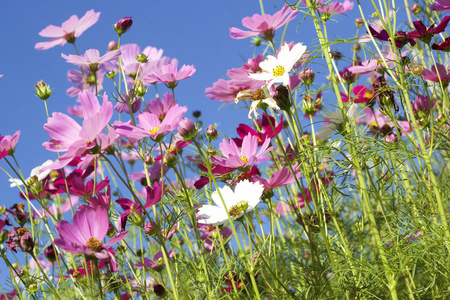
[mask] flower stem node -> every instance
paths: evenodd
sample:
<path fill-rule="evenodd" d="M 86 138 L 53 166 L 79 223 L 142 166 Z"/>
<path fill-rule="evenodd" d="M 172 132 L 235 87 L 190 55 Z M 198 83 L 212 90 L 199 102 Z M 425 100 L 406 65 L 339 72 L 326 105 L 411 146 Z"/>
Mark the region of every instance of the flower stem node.
<path fill-rule="evenodd" d="M 52 92 L 52 89 L 50 89 L 49 85 L 47 85 L 44 81 L 40 81 L 34 86 L 36 90 L 36 91 L 35 95 L 39 98 L 43 100 L 45 100 L 49 98 Z"/>

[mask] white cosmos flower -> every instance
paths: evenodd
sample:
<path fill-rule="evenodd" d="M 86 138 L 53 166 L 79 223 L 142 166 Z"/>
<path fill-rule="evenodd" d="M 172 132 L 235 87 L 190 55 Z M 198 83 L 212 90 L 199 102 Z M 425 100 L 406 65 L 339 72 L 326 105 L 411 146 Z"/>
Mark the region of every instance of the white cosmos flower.
<path fill-rule="evenodd" d="M 212 199 L 217 206 L 209 205 L 203 205 L 198 211 L 198 216 L 205 218 L 205 219 L 198 220 L 198 223 L 205 224 L 210 224 L 215 226 L 227 223 L 229 221 L 227 211 L 229 212 L 231 218 L 234 220 L 240 217 L 245 213 L 250 211 L 259 204 L 264 188 L 259 182 L 252 183 L 245 179 L 237 184 L 234 192 L 230 187 L 226 186 L 223 188 L 219 188 L 221 194 L 223 198 L 223 203 L 218 192 L 216 191 L 211 194 Z"/>
<path fill-rule="evenodd" d="M 289 46 L 286 42 L 281 48 L 277 56 L 268 55 L 266 59 L 259 64 L 259 66 L 263 71 L 259 73 L 253 73 L 249 74 L 249 77 L 256 80 L 269 81 L 268 85 L 269 89 L 274 83 L 281 83 L 286 86 L 289 84 L 289 73 L 292 69 L 294 65 L 301 57 L 305 52 L 307 47 L 302 45 L 302 43 L 297 44 L 289 51 Z"/>
<path fill-rule="evenodd" d="M 250 106 L 248 117 L 250 119 L 252 119 L 252 112 L 256 120 L 259 116 L 259 115 L 258 111 L 257 113 L 258 105 L 260 102 L 264 103 L 270 107 L 275 110 L 280 110 L 280 107 L 279 107 L 274 99 L 269 97 L 265 97 L 264 99 L 254 100 L 254 94 L 259 91 L 263 92 L 263 90 L 261 89 L 255 92 L 251 90 L 243 90 L 238 93 L 234 101 L 236 105 L 239 101 L 243 101 L 252 100 L 252 104 Z"/>
<path fill-rule="evenodd" d="M 316 135 L 317 140 L 318 139 L 322 139 L 327 137 L 337 129 L 339 125 L 343 124 L 343 116 L 341 112 L 342 111 L 334 111 L 336 112 L 332 112 L 328 115 L 324 116 L 325 119 L 330 119 L 329 123 L 325 124 Z M 355 117 L 354 116 L 357 110 L 358 105 L 354 103 L 352 104 L 351 104 L 346 113 L 348 119 L 350 120 Z"/>
<path fill-rule="evenodd" d="M 34 176 L 36 176 L 39 181 L 41 181 L 52 171 L 50 170 L 46 170 L 41 173 L 40 172 L 41 169 L 53 163 L 53 161 L 51 160 L 47 160 L 47 161 L 43 163 L 43 164 L 32 169 L 30 175 L 31 176 L 24 180 L 27 182 Z M 23 185 L 23 183 L 20 179 L 14 178 L 8 180 L 11 182 L 10 187 L 14 187 Z"/>

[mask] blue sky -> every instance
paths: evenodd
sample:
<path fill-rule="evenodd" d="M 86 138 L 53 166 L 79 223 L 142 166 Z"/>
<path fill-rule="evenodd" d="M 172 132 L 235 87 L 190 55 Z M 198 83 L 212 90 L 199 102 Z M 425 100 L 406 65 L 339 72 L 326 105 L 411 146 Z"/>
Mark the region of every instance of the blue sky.
<path fill-rule="evenodd" d="M 225 78 L 228 69 L 241 67 L 246 60 L 262 52 L 263 48 L 251 47 L 250 39 L 234 40 L 229 37 L 229 27 L 243 28 L 241 22 L 243 17 L 261 13 L 258 0 L 199 1 L 27 1 L 0 1 L 0 7 L 3 29 L 0 38 L 0 73 L 5 75 L 0 81 L 0 135 L 11 135 L 17 130 L 21 130 L 21 136 L 16 151 L 16 156 L 26 178 L 31 169 L 49 159 L 56 159 L 56 154 L 46 150 L 40 145 L 50 138 L 43 129 L 46 117 L 43 101 L 34 96 L 34 85 L 42 79 L 54 89 L 48 104 L 50 113 L 56 111 L 66 113 L 66 107 L 75 105 L 75 98 L 67 97 L 66 89 L 73 85 L 67 81 L 66 71 L 76 68 L 61 57 L 61 53 L 74 54 L 74 47 L 69 44 L 42 51 L 34 50 L 34 44 L 47 40 L 37 34 L 50 23 L 59 26 L 72 15 L 82 16 L 90 9 L 101 12 L 100 20 L 75 41 L 81 54 L 88 49 L 95 48 L 104 54 L 110 41 L 118 38 L 111 26 L 122 17 L 133 16 L 133 28 L 123 36 L 123 43 L 138 43 L 143 50 L 147 45 L 164 49 L 164 55 L 179 59 L 179 65 L 194 64 L 197 70 L 193 77 L 180 82 L 175 91 L 178 103 L 189 107 L 186 116 L 191 117 L 193 110 L 201 110 L 205 128 L 209 123 L 219 123 L 219 130 L 230 137 L 235 135 L 234 129 L 240 123 L 249 123 L 246 110 L 236 110 L 233 104 L 224 105 L 220 102 L 211 100 L 205 96 L 204 90 L 220 78 Z M 303 15 L 299 14 L 287 31 L 287 41 L 302 42 L 309 47 L 315 40 L 316 36 L 311 19 L 302 20 Z M 360 15 L 355 2 L 355 8 L 345 16 L 336 16 L 337 22 L 329 23 L 329 35 L 332 39 L 340 36 L 348 38 L 355 34 L 354 19 Z M 9 188 L 8 178 L 4 172 L 0 172 L 0 205 L 8 207 L 19 201 L 18 190 Z M 284 1 L 263 1 L 265 12 L 271 14 L 282 8 Z M 369 15 L 373 12 L 367 2 L 363 6 Z M 339 51 L 350 56 L 349 46 Z M 0 167 L 10 170 L 5 161 L 0 161 Z M 149 89 L 146 102 L 152 98 L 153 89 Z M 167 91 L 164 86 L 159 86 L 160 95 Z M 281 37 L 281 31 L 277 31 L 276 38 Z M 335 104 L 330 96 L 326 101 Z"/>

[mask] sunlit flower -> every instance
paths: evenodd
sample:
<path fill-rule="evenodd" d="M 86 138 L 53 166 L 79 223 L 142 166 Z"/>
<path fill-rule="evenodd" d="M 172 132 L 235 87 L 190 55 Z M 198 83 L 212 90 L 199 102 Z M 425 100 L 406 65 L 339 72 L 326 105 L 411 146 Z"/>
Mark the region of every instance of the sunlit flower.
<path fill-rule="evenodd" d="M 68 20 L 62 23 L 61 27 L 50 25 L 48 26 L 39 33 L 40 36 L 54 38 L 50 40 L 45 42 L 36 43 L 35 49 L 40 50 L 45 50 L 53 47 L 57 45 L 62 46 L 67 43 L 74 43 L 77 37 L 78 37 L 86 30 L 97 22 L 101 13 L 93 10 L 88 10 L 84 16 L 80 19 L 75 15 L 71 16 Z"/>
<path fill-rule="evenodd" d="M 233 221 L 254 209 L 259 204 L 264 188 L 260 183 L 252 183 L 247 180 L 245 180 L 237 183 L 234 192 L 230 187 L 226 186 L 223 188 L 219 188 L 220 194 L 217 191 L 213 192 L 211 196 L 216 206 L 210 205 L 204 205 L 200 207 L 197 213 L 202 219 L 198 220 L 198 223 L 216 226 L 229 222 L 228 213 Z"/>
<path fill-rule="evenodd" d="M 153 83 L 164 82 L 169 88 L 173 88 L 177 86 L 179 80 L 182 80 L 190 77 L 197 71 L 193 65 L 184 65 L 178 70 L 177 66 L 169 65 L 163 65 L 160 72 L 152 72 L 148 74 L 144 77 L 144 81 L 150 84 Z"/>
<path fill-rule="evenodd" d="M 100 52 L 96 49 L 89 49 L 82 55 L 76 55 L 68 54 L 70 55 L 60 54 L 68 62 L 81 67 L 86 67 L 92 72 L 97 72 L 101 68 L 104 63 L 108 62 L 117 58 L 121 55 L 121 50 L 115 50 L 107 52 L 106 54 L 100 57 Z"/>
<path fill-rule="evenodd" d="M 0 136 L 0 156 L 3 157 L 3 154 L 10 154 L 10 155 L 14 153 L 16 144 L 17 144 L 19 138 L 21 133 L 21 131 L 20 130 L 15 132 L 13 136 L 8 135 L 4 136 Z"/>
<path fill-rule="evenodd" d="M 269 89 L 274 83 L 281 83 L 286 86 L 289 84 L 289 73 L 292 69 L 294 65 L 302 56 L 306 50 L 306 46 L 303 46 L 302 43 L 298 43 L 290 50 L 288 44 L 284 44 L 281 48 L 277 56 L 268 55 L 266 59 L 258 65 L 263 70 L 261 73 L 257 73 L 249 74 L 249 77 L 256 80 L 263 80 L 268 81 L 268 85 Z"/>
<path fill-rule="evenodd" d="M 226 141 L 228 140 L 224 139 L 219 145 L 220 149 L 224 157 L 216 156 L 213 157 L 213 162 L 218 165 L 226 167 L 235 169 L 248 167 L 255 163 L 261 162 L 266 160 L 264 156 L 267 153 L 272 150 L 272 147 L 268 147 L 270 143 L 270 139 L 266 138 L 264 142 L 257 153 L 258 143 L 258 137 L 253 136 L 249 133 L 246 137 L 243 138 L 242 145 L 240 149 L 233 140 Z"/>
<path fill-rule="evenodd" d="M 272 15 L 266 14 L 261 15 L 255 14 L 251 17 L 246 17 L 242 19 L 242 25 L 250 29 L 250 31 L 246 31 L 233 27 L 230 28 L 230 37 L 237 39 L 241 39 L 258 35 L 262 34 L 264 39 L 268 40 L 272 40 L 274 36 L 274 31 L 284 25 L 288 22 L 292 20 L 297 16 L 298 12 L 292 9 L 289 5 L 285 4 L 281 11 L 279 11 Z"/>

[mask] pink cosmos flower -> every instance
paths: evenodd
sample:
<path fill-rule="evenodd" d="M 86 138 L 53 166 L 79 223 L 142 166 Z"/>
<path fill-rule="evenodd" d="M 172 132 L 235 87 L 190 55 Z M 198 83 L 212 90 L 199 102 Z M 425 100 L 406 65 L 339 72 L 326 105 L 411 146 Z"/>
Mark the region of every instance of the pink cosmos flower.
<path fill-rule="evenodd" d="M 431 10 L 440 11 L 450 10 L 450 0 L 436 0 L 434 4 L 430 6 L 430 8 Z"/>
<path fill-rule="evenodd" d="M 272 176 L 268 181 L 264 179 L 258 175 L 254 175 L 251 179 L 252 183 L 257 181 L 263 185 L 265 189 L 272 189 L 281 186 L 289 184 L 295 182 L 295 178 L 299 179 L 301 176 L 299 169 L 298 164 L 291 166 L 295 173 L 295 177 L 294 176 L 291 171 L 289 167 L 283 167 L 279 170 L 275 171 Z"/>
<path fill-rule="evenodd" d="M 77 37 L 78 37 L 86 30 L 97 22 L 100 16 L 100 12 L 97 13 L 93 10 L 88 10 L 84 16 L 80 19 L 75 15 L 71 16 L 68 20 L 62 23 L 61 27 L 50 25 L 48 26 L 39 33 L 40 36 L 54 38 L 48 41 L 35 44 L 35 49 L 40 50 L 45 50 L 53 47 L 57 45 L 62 46 L 67 43 L 74 43 Z"/>
<path fill-rule="evenodd" d="M 368 106 L 364 111 L 364 118 L 360 118 L 355 121 L 358 124 L 364 124 L 368 126 L 370 130 L 368 131 L 376 135 L 380 135 L 388 139 L 394 138 L 395 140 L 396 135 L 394 132 L 395 124 L 389 120 L 387 116 L 383 115 L 379 110 L 374 111 Z M 412 129 L 407 121 L 397 121 L 401 128 L 402 132 L 406 134 L 410 134 Z"/>
<path fill-rule="evenodd" d="M 8 154 L 12 155 L 15 151 L 15 147 L 17 143 L 21 133 L 21 131 L 20 130 L 15 132 L 13 136 L 8 135 L 4 136 L 0 136 L 0 159 Z"/>
<path fill-rule="evenodd" d="M 432 65 L 431 70 L 425 69 L 423 69 L 422 76 L 423 78 L 434 82 L 438 82 L 442 81 L 444 84 L 448 84 L 450 81 L 450 73 L 448 73 L 446 67 L 440 64 L 436 64 L 436 66 Z"/>
<path fill-rule="evenodd" d="M 258 146 L 261 146 L 268 137 L 269 139 L 273 138 L 280 133 L 283 128 L 283 115 L 281 116 L 280 121 L 281 122 L 277 125 L 274 117 L 268 116 L 264 113 L 261 119 L 257 119 L 256 122 L 257 125 L 260 130 L 258 131 L 249 126 L 245 124 L 239 124 L 236 130 L 238 135 L 239 135 L 240 139 L 233 139 L 233 140 L 239 148 L 242 144 L 242 139 L 249 134 L 253 136 L 257 136 L 258 140 Z"/>
<path fill-rule="evenodd" d="M 117 124 L 119 125 L 114 125 L 116 131 L 120 136 L 128 138 L 137 140 L 146 137 L 156 138 L 160 134 L 173 131 L 177 127 L 179 122 L 181 118 L 187 110 L 186 106 L 181 107 L 177 104 L 169 109 L 169 110 L 164 118 L 161 122 L 157 115 L 150 113 L 146 112 L 142 112 L 137 118 L 140 124 L 139 123 L 140 128 L 139 128 L 127 123 Z"/>
<path fill-rule="evenodd" d="M 167 92 L 163 95 L 163 97 L 162 101 L 160 98 L 152 99 L 150 103 L 147 104 L 147 106 L 148 112 L 157 115 L 160 120 L 163 120 L 168 111 L 174 106 L 175 101 L 172 94 Z"/>
<path fill-rule="evenodd" d="M 354 87 L 352 92 L 357 97 L 350 97 L 350 101 L 356 103 L 365 103 L 370 101 L 373 100 L 373 90 L 369 89 L 364 86 L 360 85 Z M 348 102 L 349 100 L 346 94 L 345 94 L 341 92 L 341 94 L 343 102 Z"/>
<path fill-rule="evenodd" d="M 272 147 L 268 147 L 270 143 L 270 139 L 266 138 L 264 142 L 257 153 L 258 143 L 258 137 L 253 136 L 249 133 L 246 137 L 243 138 L 242 145 L 241 149 L 239 149 L 235 142 L 232 140 L 227 141 L 225 138 L 219 145 L 220 149 L 224 157 L 216 156 L 213 157 L 213 162 L 221 166 L 237 169 L 238 168 L 243 168 L 248 167 L 255 163 L 261 162 L 266 160 L 264 155 L 273 149 Z"/>
<path fill-rule="evenodd" d="M 108 101 L 108 96 L 104 93 L 102 106 L 101 107 L 96 96 L 87 89 L 80 93 L 79 98 L 83 111 L 83 116 L 84 120 L 81 126 L 70 117 L 62 113 L 54 112 L 52 116 L 44 126 L 44 130 L 48 133 L 51 138 L 50 141 L 43 143 L 44 148 L 48 150 L 58 152 L 63 151 L 67 151 L 67 153 L 58 158 L 56 162 L 42 169 L 42 170 L 51 169 L 57 169 L 66 166 L 72 159 L 97 145 L 106 146 L 105 142 L 109 137 L 101 133 L 112 117 L 113 110 L 112 103 Z"/>
<path fill-rule="evenodd" d="M 89 206 L 79 206 L 73 217 L 73 225 L 67 221 L 63 220 L 57 224 L 56 229 L 60 237 L 54 240 L 54 245 L 58 246 L 65 250 L 74 254 L 80 254 L 93 255 L 99 259 L 104 260 L 109 260 L 113 271 L 117 271 L 117 266 L 114 257 L 107 248 L 111 245 L 120 241 L 128 235 L 128 231 L 124 231 L 117 234 L 106 244 L 101 243 L 106 237 L 109 226 L 108 214 L 105 208 L 99 206 L 95 209 Z"/>
<path fill-rule="evenodd" d="M 96 49 L 90 49 L 85 52 L 83 56 L 74 55 L 70 54 L 69 55 L 61 54 L 62 57 L 68 61 L 66 62 L 82 67 L 86 67 L 92 72 L 97 72 L 101 68 L 103 64 L 117 58 L 121 55 L 121 50 L 115 50 L 107 52 L 106 54 L 100 57 L 100 52 Z"/>
<path fill-rule="evenodd" d="M 227 227 L 226 226 L 218 230 L 213 226 L 206 224 L 198 224 L 197 228 L 201 232 L 206 232 L 199 237 L 203 240 L 204 240 L 204 246 L 207 251 L 212 252 L 220 245 L 218 234 L 222 235 L 222 239 L 225 243 L 227 242 L 229 237 L 233 235 L 233 232 Z"/>
<path fill-rule="evenodd" d="M 72 195 L 79 196 L 85 198 L 90 198 L 93 194 L 95 190 L 96 193 L 101 191 L 109 185 L 109 180 L 107 176 L 103 181 L 99 182 L 94 182 L 94 178 L 86 182 L 86 184 L 83 183 L 83 179 L 79 176 L 74 176 L 72 180 L 72 185 L 69 191 L 71 196 Z"/>
<path fill-rule="evenodd" d="M 175 88 L 177 85 L 179 80 L 182 80 L 190 77 L 197 71 L 193 65 L 184 65 L 178 70 L 177 66 L 171 65 L 165 65 L 161 67 L 161 72 L 152 72 L 148 74 L 144 77 L 144 81 L 150 84 L 152 83 L 163 82 L 170 88 Z"/>
<path fill-rule="evenodd" d="M 433 43 L 431 48 L 434 50 L 444 51 L 446 52 L 450 52 L 450 37 L 447 37 L 444 41 L 438 44 L 434 43 Z"/>
<path fill-rule="evenodd" d="M 81 72 L 82 71 L 72 69 L 67 72 L 68 81 L 78 85 L 73 86 L 66 90 L 66 94 L 70 97 L 77 97 L 80 92 L 87 89 L 93 92 L 103 90 L 102 84 L 104 79 L 104 69 L 102 68 L 95 72 L 95 76 L 87 67 L 82 67 L 86 79 L 86 83 L 85 81 Z"/>
<path fill-rule="evenodd" d="M 230 28 L 230 37 L 236 39 L 241 39 L 254 36 L 261 34 L 265 40 L 272 40 L 274 36 L 274 31 L 287 23 L 292 20 L 297 16 L 298 12 L 290 7 L 288 4 L 285 4 L 281 11 L 276 12 L 274 15 L 264 14 L 263 15 L 255 14 L 251 17 L 246 17 L 242 19 L 242 25 L 245 27 L 250 29 L 250 31 L 246 31 L 233 27 Z"/>

